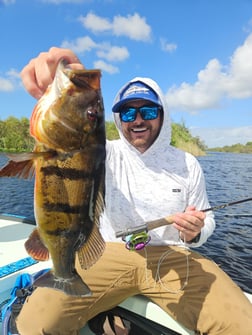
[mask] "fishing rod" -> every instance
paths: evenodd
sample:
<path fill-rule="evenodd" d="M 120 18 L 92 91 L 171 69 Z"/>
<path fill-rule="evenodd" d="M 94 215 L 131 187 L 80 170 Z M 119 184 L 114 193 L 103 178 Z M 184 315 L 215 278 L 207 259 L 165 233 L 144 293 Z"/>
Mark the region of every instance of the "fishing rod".
<path fill-rule="evenodd" d="M 136 234 L 144 232 L 148 232 L 148 231 L 162 226 L 171 224 L 174 222 L 173 217 L 173 215 L 169 215 L 171 216 L 164 217 L 156 220 L 148 221 L 145 223 L 141 225 L 134 227 L 125 229 L 124 231 L 120 231 L 116 232 L 116 237 L 125 237 L 134 234 Z M 211 207 L 201 210 L 201 212 L 215 211 L 221 209 L 238 204 L 244 203 L 245 202 L 252 201 L 252 197 L 244 199 L 237 201 L 231 202 Z"/>
<path fill-rule="evenodd" d="M 252 197 L 250 198 L 248 198 L 237 201 L 232 202 L 220 205 L 214 206 L 206 209 L 200 210 L 203 212 L 212 211 L 225 208 L 230 206 L 246 202 L 251 201 L 252 201 Z"/>

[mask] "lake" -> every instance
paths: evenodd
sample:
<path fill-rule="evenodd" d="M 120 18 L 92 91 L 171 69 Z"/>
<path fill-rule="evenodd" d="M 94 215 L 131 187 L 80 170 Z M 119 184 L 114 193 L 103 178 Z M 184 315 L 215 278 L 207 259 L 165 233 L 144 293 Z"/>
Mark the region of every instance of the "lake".
<path fill-rule="evenodd" d="M 204 245 L 196 250 L 213 259 L 223 270 L 227 272 L 238 285 L 247 292 L 252 293 L 252 202 L 247 202 L 242 204 L 232 206 L 219 210 L 215 212 L 216 224 L 216 229 L 214 233 Z M 198 158 L 205 174 L 206 183 L 209 200 L 212 206 L 218 205 L 252 197 L 252 154 L 210 153 L 206 156 Z M 15 178 L 0 178 L 0 213 L 6 213 L 24 216 L 31 218 L 33 217 L 33 181 L 23 180 Z M 6 162 L 6 157 L 0 154 L 0 167 Z"/>

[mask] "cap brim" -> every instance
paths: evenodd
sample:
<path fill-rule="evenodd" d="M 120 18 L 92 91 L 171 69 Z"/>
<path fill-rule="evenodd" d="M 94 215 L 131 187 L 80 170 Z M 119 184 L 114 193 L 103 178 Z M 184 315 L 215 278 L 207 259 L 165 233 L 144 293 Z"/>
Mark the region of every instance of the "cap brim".
<path fill-rule="evenodd" d="M 154 103 L 156 105 L 162 106 L 160 105 L 162 104 L 157 103 L 157 102 L 156 98 L 155 100 L 150 98 L 143 98 L 142 96 L 140 97 L 134 96 L 134 98 L 130 97 L 131 98 L 126 98 L 121 100 L 112 107 L 112 111 L 115 113 L 119 113 L 120 112 L 120 108 L 125 104 L 126 104 L 131 101 L 140 100 L 148 101 Z"/>

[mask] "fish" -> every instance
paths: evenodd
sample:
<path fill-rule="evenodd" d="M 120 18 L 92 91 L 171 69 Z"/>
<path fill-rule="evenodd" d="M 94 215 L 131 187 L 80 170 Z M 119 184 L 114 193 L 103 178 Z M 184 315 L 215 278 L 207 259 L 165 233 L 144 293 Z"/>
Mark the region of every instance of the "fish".
<path fill-rule="evenodd" d="M 35 140 L 35 146 L 32 152 L 8 155 L 10 160 L 0 171 L 0 177 L 34 178 L 34 214 L 36 222 L 36 227 L 25 243 L 25 248 L 30 256 L 39 261 L 52 260 L 52 268 L 35 281 L 34 285 L 38 287 L 47 287 L 62 291 L 70 296 L 87 296 L 93 294 L 76 271 L 75 262 L 78 257 L 81 268 L 86 269 L 92 266 L 103 254 L 105 247 L 105 243 L 99 231 L 99 218 L 104 209 L 105 183 L 105 131 L 104 108 L 101 90 L 101 71 L 96 69 L 90 70 L 71 69 L 63 58 L 58 64 L 54 80 L 34 107 L 30 120 L 30 134 Z"/>

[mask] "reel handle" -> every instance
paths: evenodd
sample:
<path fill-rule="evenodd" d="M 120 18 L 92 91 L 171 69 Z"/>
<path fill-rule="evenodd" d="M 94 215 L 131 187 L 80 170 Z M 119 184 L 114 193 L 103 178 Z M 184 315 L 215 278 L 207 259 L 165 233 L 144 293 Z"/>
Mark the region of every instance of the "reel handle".
<path fill-rule="evenodd" d="M 128 228 L 125 230 L 116 232 L 116 237 L 123 237 L 134 234 L 140 233 L 144 231 L 148 231 L 159 227 L 161 226 L 168 225 L 173 223 L 173 216 L 171 215 L 166 217 L 150 221 L 149 221 L 142 225 L 136 227 Z"/>

